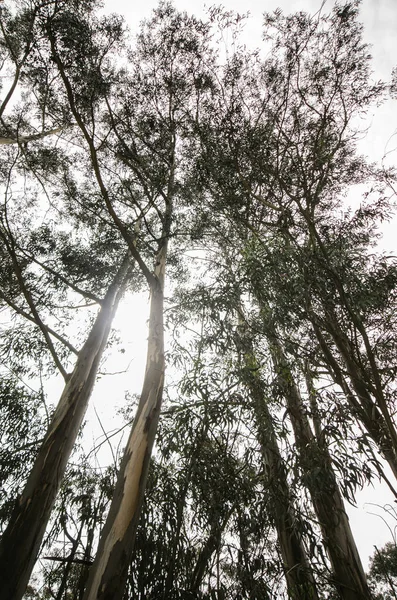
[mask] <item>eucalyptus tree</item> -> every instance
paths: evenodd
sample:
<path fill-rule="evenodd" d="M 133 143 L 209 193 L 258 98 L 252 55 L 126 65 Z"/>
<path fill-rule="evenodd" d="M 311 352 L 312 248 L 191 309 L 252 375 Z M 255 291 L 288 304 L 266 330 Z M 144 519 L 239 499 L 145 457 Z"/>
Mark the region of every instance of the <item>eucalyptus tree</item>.
<path fill-rule="evenodd" d="M 330 452 L 327 444 L 341 445 L 333 432 L 337 429 L 337 424 L 331 415 L 323 424 L 320 414 L 332 410 L 327 399 L 328 394 L 315 393 L 311 374 L 306 373 L 310 399 L 309 409 L 303 399 L 299 379 L 299 359 L 292 354 L 292 364 L 287 358 L 283 347 L 285 335 L 280 328 L 276 331 L 270 309 L 255 298 L 255 287 L 249 284 L 251 297 L 248 313 L 237 299 L 249 280 L 243 262 L 236 261 L 238 248 L 236 243 L 232 251 L 233 261 L 226 259 L 228 251 L 224 245 L 221 253 L 226 264 L 222 269 L 217 262 L 211 267 L 215 272 L 215 283 L 210 284 L 204 302 L 207 318 L 211 320 L 216 331 L 209 338 L 211 344 L 217 345 L 230 356 L 235 343 L 240 363 L 238 370 L 239 390 L 248 389 L 249 404 L 264 462 L 264 479 L 267 483 L 269 498 L 267 510 L 275 526 L 291 597 L 312 597 L 316 592 L 316 582 L 323 578 L 318 572 L 313 576 L 310 564 L 313 554 L 306 551 L 303 541 L 309 542 L 304 520 L 294 511 L 294 499 L 308 492 L 315 516 L 309 517 L 317 522 L 323 538 L 324 551 L 329 555 L 332 571 L 329 581 L 343 598 L 367 598 L 371 597 L 344 505 L 342 494 L 354 501 L 355 489 L 372 474 L 359 460 L 356 465 L 350 460 L 343 466 L 336 451 Z M 279 447 L 280 435 L 270 408 L 275 403 L 284 414 L 284 422 L 288 419 L 295 438 L 292 464 L 285 465 Z M 360 446 L 353 442 L 348 451 L 358 457 Z M 190 293 L 193 298 L 205 296 L 201 288 Z M 295 474 L 295 484 L 287 479 L 287 469 Z M 334 469 L 334 461 L 338 466 L 339 484 Z M 274 382 L 270 386 L 265 383 L 266 376 Z M 291 433 L 284 432 L 283 437 L 291 438 Z M 311 419 L 315 427 L 315 435 L 312 430 Z M 194 298 L 188 306 L 195 306 Z M 197 306 L 197 311 L 202 312 L 201 306 Z M 226 235 L 231 234 L 228 226 Z M 223 314 L 220 322 L 219 311 Z M 218 225 L 218 243 L 220 238 Z M 227 341 L 220 342 L 226 336 Z"/>
<path fill-rule="evenodd" d="M 45 536 L 40 557 L 40 570 L 37 570 L 27 589 L 33 598 L 51 597 L 61 600 L 66 597 L 82 600 L 89 568 L 92 563 L 95 550 L 96 540 L 113 492 L 115 476 L 115 467 L 104 468 L 91 465 L 88 457 L 77 444 L 74 450 L 51 515 L 50 524 Z"/>
<path fill-rule="evenodd" d="M 159 448 L 184 482 L 183 493 L 176 496 L 183 502 L 174 532 L 181 530 L 186 537 L 187 549 L 178 548 L 176 556 L 164 571 L 170 573 L 169 568 L 177 570 L 179 552 L 190 561 L 183 583 L 176 586 L 171 576 L 172 586 L 163 592 L 164 597 L 186 597 L 211 598 L 215 593 L 219 597 L 235 597 L 262 599 L 270 597 L 276 573 L 279 578 L 283 571 L 273 553 L 272 527 L 266 485 L 259 450 L 250 430 L 246 425 L 249 413 L 241 397 L 239 381 L 228 367 L 229 357 L 221 355 L 215 345 L 211 347 L 209 322 L 205 313 L 195 316 L 192 310 L 194 303 L 187 301 L 181 308 L 187 311 L 189 324 L 195 323 L 201 330 L 187 348 L 174 346 L 173 356 L 180 368 L 187 369 L 175 390 L 170 389 L 170 406 L 165 410 L 160 430 Z M 277 563 L 271 575 L 266 568 L 274 559 Z M 178 329 L 184 330 L 178 309 Z M 278 586 L 278 591 L 284 590 L 284 584 Z M 176 324 L 171 316 L 172 328 Z"/>
<path fill-rule="evenodd" d="M 27 481 L 15 506 L 1 540 L 1 588 L 4 599 L 21 597 L 27 584 L 65 468 L 83 418 L 95 382 L 97 370 L 109 333 L 113 316 L 129 275 L 130 259 L 122 247 L 125 258 L 120 257 L 120 246 L 108 232 L 107 243 L 101 231 L 91 219 L 91 245 L 86 242 L 87 230 L 81 221 L 76 233 L 70 233 L 76 222 L 67 217 L 67 199 L 72 185 L 68 161 L 49 136 L 34 135 L 20 138 L 18 126 L 25 132 L 35 125 L 33 105 L 46 124 L 46 106 L 27 101 L 35 94 L 29 87 L 34 59 L 40 47 L 38 32 L 47 4 L 27 5 L 21 2 L 21 11 L 14 16 L 2 6 L 3 68 L 13 64 L 16 71 L 2 104 L 2 126 L 16 144 L 7 143 L 3 149 L 2 174 L 3 199 L 1 211 L 0 236 L 3 266 L 1 300 L 12 316 L 11 326 L 2 339 L 2 354 L 8 358 L 8 367 L 18 374 L 32 376 L 58 370 L 65 381 L 65 388 L 40 445 Z M 101 308 L 80 351 L 69 340 L 72 334 L 80 345 L 79 332 L 68 332 L 68 325 L 75 316 L 80 297 L 84 305 L 95 302 Z M 10 100 L 20 82 L 26 103 L 11 105 Z M 90 256 L 96 245 L 102 249 L 98 257 Z M 44 190 L 45 196 L 39 194 L 38 187 Z M 72 355 L 78 356 L 73 366 Z"/>
<path fill-rule="evenodd" d="M 149 485 L 145 499 L 143 516 L 138 529 L 129 582 L 132 597 L 142 598 L 150 591 L 160 597 L 191 598 L 211 598 L 211 589 L 217 590 L 220 596 L 229 594 L 232 581 L 225 568 L 227 557 L 228 538 L 234 537 L 234 523 L 238 513 L 255 501 L 256 476 L 252 465 L 238 456 L 239 432 L 240 421 L 235 419 L 234 408 L 229 410 L 221 389 L 217 388 L 203 376 L 198 386 L 193 389 L 188 387 L 181 394 L 177 402 L 172 402 L 165 410 L 158 438 L 158 454 L 149 478 Z M 199 375 L 196 369 L 196 383 Z"/>
<path fill-rule="evenodd" d="M 270 315 L 265 325 L 265 330 L 276 373 L 276 378 L 287 407 L 294 432 L 300 465 L 323 535 L 324 543 L 332 565 L 332 580 L 343 599 L 372 598 L 360 558 L 349 523 L 343 500 L 332 465 L 332 458 L 325 440 L 325 434 L 319 418 L 316 419 L 317 435 L 314 434 L 295 378 L 286 358 L 280 339 L 280 334 L 272 327 Z M 311 393 L 316 393 L 312 388 Z"/>
<path fill-rule="evenodd" d="M 31 33 L 33 51 L 29 51 L 30 62 L 24 62 L 23 80 L 31 92 L 33 107 L 40 109 L 40 117 L 54 131 L 53 122 L 67 125 L 66 143 L 73 141 L 74 149 L 68 155 L 79 168 L 62 175 L 56 180 L 70 213 L 78 222 L 99 224 L 103 237 L 118 238 L 122 267 L 107 295 L 99 318 L 103 326 L 109 324 L 102 311 L 113 311 L 117 302 L 119 279 L 123 280 L 130 261 L 127 252 L 136 263 L 150 290 L 151 298 L 147 368 L 140 402 L 102 541 L 105 551 L 100 548 L 87 593 L 95 595 L 102 578 L 109 575 L 115 584 L 113 570 L 123 569 L 123 575 L 117 580 L 118 594 L 122 594 L 128 560 L 119 561 L 116 555 L 124 543 L 127 547 L 127 555 L 131 554 L 161 402 L 164 373 L 163 311 L 164 281 L 169 239 L 184 198 L 192 198 L 191 188 L 183 182 L 188 158 L 190 112 L 195 109 L 200 96 L 211 85 L 205 69 L 212 58 L 208 47 L 209 26 L 176 11 L 168 5 L 161 5 L 129 54 L 126 50 L 124 65 L 119 50 L 125 50 L 122 22 L 115 17 L 99 19 L 94 16 L 93 3 L 81 0 L 73 3 L 59 2 L 32 3 L 39 13 Z M 8 553 L 8 573 L 15 572 L 21 590 L 26 584 L 25 579 L 34 560 L 51 505 L 66 463 L 68 452 L 62 450 L 66 438 L 69 451 L 78 429 L 79 419 L 71 421 L 65 408 L 70 388 L 76 401 L 81 380 L 77 365 L 90 369 L 88 379 L 92 382 L 103 339 L 92 331 L 70 379 L 58 358 L 50 337 L 53 333 L 43 324 L 25 285 L 24 296 L 30 310 L 23 313 L 34 317 L 67 383 L 64 398 L 55 414 L 49 439 L 53 453 L 44 452 L 37 465 L 53 456 L 60 464 L 52 469 L 53 477 L 43 489 L 47 490 L 48 501 L 43 502 L 38 493 L 33 496 L 45 511 L 40 521 L 40 530 L 33 532 L 32 520 L 15 514 L 14 521 L 28 529 L 34 538 L 34 548 L 25 543 L 24 553 L 29 559 L 29 567 L 21 559 L 18 567 L 24 571 L 24 578 L 10 568 L 11 553 Z M 48 193 L 48 173 L 42 178 L 25 145 L 37 137 L 10 135 L 5 142 L 17 141 L 28 169 Z M 4 243 L 23 284 L 14 242 L 6 243 L 12 236 L 4 235 Z M 12 521 L 3 539 L 4 549 L 18 535 Z M 27 487 L 26 508 L 32 507 L 32 490 L 37 488 L 32 475 Z M 59 418 L 71 428 L 71 435 L 60 435 Z M 125 486 L 135 491 L 126 499 Z M 79 403 L 81 420 L 86 401 Z M 52 136 L 42 135 L 39 141 L 50 140 Z M 108 591 L 114 598 L 115 590 Z"/>
<path fill-rule="evenodd" d="M 368 82 L 368 51 L 361 41 L 361 28 L 357 23 L 358 4 L 348 3 L 343 7 L 337 5 L 331 15 L 310 17 L 302 13 L 286 17 L 277 12 L 266 17 L 265 39 L 273 44 L 270 58 L 264 61 L 257 54 L 249 57 L 239 50 L 230 60 L 217 95 L 201 125 L 203 157 L 199 166 L 204 184 L 212 196 L 212 208 L 224 219 L 235 222 L 242 231 L 239 251 L 248 270 L 242 266 L 248 289 L 266 317 L 262 326 L 295 434 L 298 454 L 304 468 L 311 470 L 314 461 L 307 454 L 313 446 L 333 491 L 329 493 L 308 474 L 307 482 L 334 571 L 335 582 L 344 598 L 369 598 L 370 594 L 344 509 L 326 448 L 318 446 L 302 407 L 299 390 L 280 343 L 280 335 L 293 342 L 299 351 L 299 338 L 314 337 L 332 378 L 342 389 L 350 406 L 353 417 L 360 420 L 396 474 L 396 431 L 391 416 L 394 404 L 393 367 L 390 351 L 393 345 L 390 329 L 395 308 L 395 265 L 386 263 L 384 257 L 368 259 L 374 220 L 383 218 L 387 204 L 380 178 L 356 153 L 353 119 L 381 96 L 382 86 Z M 339 219 L 334 211 L 342 208 L 343 195 L 350 185 L 367 182 L 378 182 L 376 202 L 363 205 L 351 219 Z M 339 517 L 331 523 L 328 515 L 334 511 Z"/>
<path fill-rule="evenodd" d="M 261 476 L 252 459 L 252 448 L 247 452 L 246 432 L 239 405 L 230 401 L 232 383 L 220 373 L 209 378 L 199 366 L 191 364 L 190 371 L 167 400 L 158 434 L 155 457 L 152 462 L 125 593 L 129 597 L 144 599 L 149 594 L 167 598 L 211 598 L 214 593 L 226 597 L 240 593 L 242 598 L 269 599 L 272 580 L 279 574 L 275 564 L 273 576 L 266 572 L 273 559 L 268 538 L 267 508 L 262 495 L 258 496 Z M 51 521 L 52 526 L 47 536 L 41 558 L 42 569 L 38 574 L 42 592 L 61 599 L 67 594 L 78 600 L 84 592 L 84 580 L 94 552 L 93 541 L 99 533 L 99 525 L 112 492 L 112 481 L 109 473 L 96 472 L 90 465 L 80 467 L 78 457 L 74 456 L 63 483 Z M 30 589 L 35 598 L 41 595 L 33 580 Z M 129 423 L 134 407 L 128 407 L 126 414 Z"/>
<path fill-rule="evenodd" d="M 256 358 L 253 344 L 242 306 L 235 308 L 239 316 L 239 323 L 237 327 L 236 340 L 237 351 L 240 355 L 241 367 L 240 375 L 241 383 L 247 386 L 251 399 L 258 437 L 260 444 L 269 492 L 270 499 L 269 506 L 269 514 L 274 521 L 284 567 L 287 584 L 291 598 L 317 598 L 318 594 L 314 577 L 309 558 L 305 548 L 300 520 L 294 509 L 294 498 L 288 482 L 286 466 L 280 451 L 273 417 L 268 405 L 268 395 L 260 375 L 261 367 Z"/>
<path fill-rule="evenodd" d="M 241 299 L 245 274 L 239 271 L 239 264 L 236 260 L 238 249 L 236 241 L 232 250 L 221 243 L 220 222 L 214 223 L 217 233 L 218 248 L 207 257 L 204 284 L 178 291 L 178 312 L 182 311 L 187 322 L 201 321 L 204 332 L 198 348 L 197 364 L 202 364 L 202 370 L 211 373 L 211 379 L 219 377 L 218 373 L 224 372 L 225 380 L 229 380 L 233 386 L 229 402 L 240 408 L 242 421 L 252 444 L 258 446 L 260 479 L 264 489 L 257 489 L 257 503 L 263 502 L 269 523 L 274 530 L 280 558 L 271 557 L 284 572 L 289 598 L 319 598 L 319 593 L 315 579 L 315 572 L 307 549 L 315 537 L 310 533 L 310 526 L 297 501 L 301 493 L 291 488 L 288 473 L 292 466 L 285 462 L 284 452 L 280 448 L 280 437 L 285 437 L 286 433 L 280 425 L 272 407 L 271 390 L 265 381 L 270 372 L 256 360 L 250 321 L 246 321 Z M 222 234 L 227 240 L 237 232 L 226 225 Z M 215 353 L 220 359 L 211 363 L 211 353 Z M 217 256 L 222 256 L 223 266 L 218 261 Z M 252 560 L 245 557 L 250 565 Z M 182 318 L 177 316 L 175 322 Z"/>
<path fill-rule="evenodd" d="M 89 12 L 79 18 L 67 7 L 56 4 L 43 26 L 49 60 L 48 67 L 57 83 L 59 110 L 69 114 L 75 123 L 75 132 L 81 142 L 80 151 L 82 163 L 90 170 L 84 182 L 97 202 L 96 208 L 119 234 L 139 268 L 151 292 L 147 364 L 140 402 L 122 463 L 112 502 L 87 587 L 86 597 L 121 597 L 132 550 L 161 403 L 164 375 L 163 311 L 165 271 L 170 237 L 178 233 L 180 214 L 192 210 L 187 201 L 193 199 L 191 182 L 185 183 L 190 158 L 192 129 L 190 113 L 195 110 L 200 97 L 211 86 L 207 71 L 213 57 L 209 47 L 209 26 L 176 11 L 167 4 L 161 5 L 150 22 L 144 26 L 135 46 L 126 56 L 130 62 L 117 68 L 104 61 L 104 34 L 119 36 L 120 26 L 118 20 L 99 21 Z"/>
<path fill-rule="evenodd" d="M 6 351 L 9 340 L 14 363 L 18 366 L 23 358 L 31 363 L 24 370 L 35 370 L 34 352 L 39 365 L 45 363 L 44 348 L 54 361 L 65 381 L 65 387 L 43 438 L 37 449 L 36 457 L 25 486 L 15 505 L 8 524 L 2 535 L 0 548 L 1 564 L 1 584 L 4 597 L 14 598 L 22 596 L 39 550 L 49 516 L 71 451 L 80 428 L 95 381 L 97 372 L 108 338 L 113 317 L 129 276 L 130 260 L 128 255 L 114 274 L 116 264 L 110 267 L 109 274 L 113 274 L 113 281 L 104 275 L 103 280 L 109 287 L 103 299 L 99 297 L 100 310 L 81 349 L 77 354 L 71 373 L 67 372 L 52 339 L 58 340 L 62 348 L 67 348 L 66 360 L 70 359 L 72 345 L 66 338 L 44 323 L 43 314 L 48 313 L 55 298 L 51 295 L 51 301 L 46 304 L 46 296 L 52 289 L 52 294 L 59 292 L 59 284 L 49 288 L 42 286 L 48 271 L 41 272 L 36 280 L 29 273 L 29 261 L 24 261 L 22 252 L 10 245 L 14 279 L 6 290 L 2 289 L 2 298 L 15 312 L 17 317 L 21 316 L 37 326 L 45 341 L 39 339 L 35 346 L 35 335 L 24 348 L 22 336 L 14 344 L 15 326 L 10 330 L 10 337 L 6 339 L 2 349 Z M 43 263 L 45 267 L 52 264 L 51 257 L 47 255 Z M 50 280 L 61 276 L 59 271 L 51 274 Z M 41 286 L 36 286 L 38 279 Z M 62 292 L 57 299 L 62 298 Z"/>
<path fill-rule="evenodd" d="M 55 412 L 48 451 L 37 457 L 38 469 L 51 458 L 54 466 L 46 485 L 28 483 L 25 508 L 32 507 L 35 520 L 16 510 L 14 522 L 34 533 L 34 543 L 21 548 L 23 577 L 16 571 L 20 592 L 5 597 L 19 598 L 28 575 L 86 405 L 110 322 L 104 313 L 113 314 L 132 260 L 136 266 L 136 277 L 147 286 L 151 293 L 147 363 L 143 389 L 84 598 L 123 598 L 162 401 L 165 362 L 163 322 L 165 273 L 175 281 L 182 271 L 179 259 L 188 235 L 202 238 L 228 222 L 239 227 L 238 241 L 225 234 L 231 249 L 244 260 L 244 290 L 253 292 L 262 310 L 270 305 L 279 331 L 287 332 L 296 343 L 303 336 L 316 336 L 316 351 L 366 429 L 397 473 L 396 436 L 389 412 L 393 402 L 392 340 L 387 334 L 387 323 L 394 325 L 392 307 L 396 270 L 377 260 L 377 269 L 367 269 L 365 228 L 376 207 L 357 213 L 353 229 L 333 217 L 346 185 L 364 182 L 370 170 L 355 154 L 351 119 L 379 96 L 382 87 L 369 85 L 367 51 L 361 42 L 356 2 L 336 7 L 331 15 L 311 18 L 303 14 L 283 18 L 279 13 L 266 18 L 266 36 L 274 38 L 272 58 L 264 61 L 238 49 L 222 71 L 215 68 L 210 26 L 162 3 L 142 29 L 135 44 L 129 49 L 120 18 L 98 18 L 92 0 L 51 1 L 29 3 L 27 45 L 13 42 L 11 24 L 1 51 L 9 53 L 17 84 L 21 80 L 31 96 L 2 122 L 4 150 L 15 153 L 31 179 L 41 186 L 64 221 L 99 233 L 89 246 L 92 261 L 100 257 L 111 240 L 111 273 L 116 278 L 107 291 L 97 323 L 78 357 L 73 374 L 69 377 L 56 351 L 65 338 L 41 317 L 41 295 L 30 288 L 41 268 L 55 290 L 61 281 L 79 293 L 82 279 L 75 273 L 78 250 L 55 264 L 46 259 L 59 250 L 45 249 L 45 258 L 20 240 L 14 241 L 16 205 L 8 197 L 1 238 L 18 289 L 7 294 L 21 315 L 36 325 L 67 384 L 60 408 Z M 222 531 L 217 529 L 204 544 L 196 579 L 197 591 L 214 552 L 218 552 Z M 178 550 L 174 544 L 167 564 L 168 591 Z M 35 510 L 36 490 L 49 494 L 37 504 L 45 508 L 39 524 Z M 72 420 L 65 407 L 72 389 L 77 418 Z M 240 511 L 238 532 L 245 544 L 244 511 Z M 60 148 L 64 151 L 62 166 L 50 167 Z M 375 324 L 383 322 L 381 344 L 375 338 Z M 369 306 L 361 304 L 370 288 L 374 290 Z M 80 390 L 82 368 L 87 386 Z M 28 117 L 40 114 L 40 126 Z M 35 154 L 32 145 L 38 143 L 43 151 Z M 218 524 L 228 527 L 227 513 Z M 357 246 L 357 252 L 349 259 L 350 248 Z M 49 236 L 42 229 L 45 246 Z M 68 433 L 62 433 L 61 417 Z M 376 272 L 383 274 L 378 286 Z M 357 272 L 364 276 L 362 287 Z"/>
<path fill-rule="evenodd" d="M 203 155 L 200 167 L 204 182 L 211 191 L 213 209 L 251 231 L 252 253 L 258 252 L 262 258 L 257 265 L 256 277 L 270 276 L 273 291 L 267 294 L 273 309 L 294 325 L 298 338 L 303 329 L 316 338 L 331 376 L 349 401 L 352 413 L 363 426 L 396 475 L 396 430 L 391 416 L 394 412 L 395 392 L 392 381 L 395 373 L 392 359 L 395 331 L 395 265 L 393 260 L 371 254 L 376 224 L 388 216 L 392 208 L 383 175 L 357 154 L 356 143 L 359 134 L 358 119 L 367 114 L 370 106 L 381 100 L 384 85 L 370 82 L 370 56 L 362 38 L 362 27 L 358 22 L 359 4 L 354 2 L 336 6 L 330 15 L 317 14 L 314 18 L 304 13 L 284 17 L 280 12 L 265 17 L 265 38 L 273 50 L 265 61 L 257 54 L 250 57 L 238 50 L 232 58 L 201 126 Z M 344 201 L 346 193 L 355 186 L 367 184 L 369 191 L 358 210 L 350 217 Z M 344 217 L 338 218 L 338 211 L 345 212 Z"/>

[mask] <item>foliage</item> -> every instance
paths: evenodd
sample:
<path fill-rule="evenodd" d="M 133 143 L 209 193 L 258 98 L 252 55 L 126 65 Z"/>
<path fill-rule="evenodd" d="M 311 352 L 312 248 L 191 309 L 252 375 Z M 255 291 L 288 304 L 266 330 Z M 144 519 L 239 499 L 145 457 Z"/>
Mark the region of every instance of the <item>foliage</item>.
<path fill-rule="evenodd" d="M 161 405 L 164 354 L 170 369 L 139 525 L 133 530 L 110 579 L 117 582 L 128 569 L 127 586 L 116 593 L 126 598 L 214 599 L 333 598 L 370 597 L 345 513 L 343 498 L 354 505 L 357 492 L 383 473 L 382 455 L 397 478 L 396 385 L 397 260 L 377 250 L 382 224 L 393 212 L 394 174 L 369 163 L 357 150 L 359 120 L 383 100 L 387 85 L 372 81 L 370 58 L 359 19 L 359 2 L 336 3 L 329 13 L 264 14 L 264 50 L 250 51 L 238 41 L 245 17 L 214 7 L 203 21 L 162 1 L 132 41 L 121 16 L 102 16 L 92 0 L 22 1 L 1 7 L 0 62 L 11 82 L 0 106 L 1 163 L 0 250 L 0 303 L 5 317 L 0 340 L 0 358 L 11 372 L 31 383 L 60 371 L 65 381 L 93 324 L 92 305 L 100 306 L 128 252 L 131 262 L 127 286 L 129 293 L 149 289 L 159 312 L 151 312 L 148 363 L 156 356 L 156 403 L 145 416 L 141 444 Z M 117 505 L 124 476 L 75 451 L 63 480 L 41 554 L 41 567 L 27 593 L 30 598 L 83 598 L 93 560 L 109 508 Z M 44 434 L 40 394 L 30 393 L 11 377 L 3 377 L 0 388 L 1 411 L 6 425 L 0 460 L 6 495 L 0 514 L 4 522 L 34 460 L 32 450 Z M 373 556 L 369 577 L 376 594 L 395 598 L 395 547 L 388 545 Z M 147 404 L 140 402 L 122 410 L 135 429 Z M 144 386 L 142 398 L 155 379 L 148 367 Z M 219 41 L 230 35 L 234 44 L 223 53 Z M 141 497 L 146 477 L 144 468 L 137 479 Z M 164 318 L 168 337 L 166 353 L 162 347 Z M 349 194 L 359 190 L 360 198 L 349 207 Z M 351 581 L 340 580 L 346 566 Z"/>
<path fill-rule="evenodd" d="M 0 419 L 1 423 L 0 466 L 0 487 L 1 491 L 0 514 L 0 530 L 3 530 L 10 516 L 14 503 L 24 484 L 34 460 L 35 454 L 42 435 L 45 418 L 43 414 L 44 404 L 42 392 L 38 393 L 20 384 L 15 377 L 3 375 L 0 381 Z"/>
<path fill-rule="evenodd" d="M 396 598 L 397 584 L 397 553 L 395 543 L 387 543 L 383 548 L 379 549 L 375 548 L 375 552 L 370 561 L 369 580 L 372 584 L 376 598 L 382 598 L 386 600 L 393 600 Z"/>

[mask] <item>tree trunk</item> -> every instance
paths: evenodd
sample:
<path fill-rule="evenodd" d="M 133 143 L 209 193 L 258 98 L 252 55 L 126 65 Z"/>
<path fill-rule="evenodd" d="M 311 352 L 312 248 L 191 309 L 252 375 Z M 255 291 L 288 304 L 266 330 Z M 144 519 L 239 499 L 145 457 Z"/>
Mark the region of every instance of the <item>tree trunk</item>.
<path fill-rule="evenodd" d="M 252 343 L 246 337 L 239 341 L 243 344 L 244 354 L 243 380 L 249 391 L 253 403 L 254 413 L 263 462 L 270 498 L 270 516 L 275 526 L 286 579 L 289 597 L 293 600 L 318 600 L 318 594 L 314 578 L 302 539 L 297 526 L 297 518 L 294 511 L 293 502 L 288 482 L 284 463 L 278 445 L 272 417 L 266 402 L 266 395 L 262 382 L 258 376 Z"/>
<path fill-rule="evenodd" d="M 294 600 L 314 600 L 318 598 L 315 581 L 301 536 L 286 475 L 284 464 L 277 443 L 274 432 L 269 432 L 269 421 L 270 415 L 266 406 L 266 399 L 262 399 L 263 406 L 257 412 L 257 425 L 259 432 L 263 462 L 267 471 L 269 490 L 272 497 L 271 506 L 271 516 L 274 521 L 287 584 L 289 597 Z M 260 413 L 262 417 L 260 422 L 258 418 Z M 267 435 L 262 435 L 267 428 Z"/>
<path fill-rule="evenodd" d="M 366 578 L 350 527 L 348 518 L 332 467 L 331 460 L 328 450 L 324 445 L 319 445 L 313 433 L 302 403 L 300 395 L 284 352 L 275 332 L 270 325 L 267 333 L 272 356 L 277 372 L 278 380 L 286 401 L 300 456 L 302 469 L 307 476 L 306 482 L 320 526 L 329 558 L 333 569 L 333 582 L 344 600 L 370 600 L 372 597 L 367 584 Z M 317 477 L 320 470 L 321 478 Z"/>
<path fill-rule="evenodd" d="M 163 308 L 163 293 L 167 246 L 166 241 L 158 255 L 154 276 L 151 286 L 151 300 L 149 324 L 148 350 L 145 376 L 140 400 L 135 419 L 124 454 L 108 516 L 102 532 L 95 561 L 91 568 L 84 600 L 121 600 L 124 594 L 145 488 L 151 454 L 158 423 L 162 399 L 165 366 L 164 357 Z"/>
<path fill-rule="evenodd" d="M 334 355 L 315 320 L 312 319 L 313 328 L 323 354 L 324 360 L 327 365 L 331 376 L 337 385 L 339 385 L 345 394 L 347 400 L 351 406 L 354 414 L 358 420 L 360 420 L 366 430 L 377 446 L 378 450 L 389 465 L 396 479 L 397 479 L 397 457 L 393 441 L 390 437 L 388 429 L 384 421 L 383 416 L 369 394 L 359 374 L 355 372 L 353 360 L 348 363 L 351 382 L 355 393 L 352 392 Z"/>
<path fill-rule="evenodd" d="M 16 504 L 9 523 L 0 541 L 0 596 L 2 600 L 20 600 L 24 593 L 40 548 L 48 520 L 64 474 L 68 460 L 80 428 L 95 383 L 98 366 L 108 338 L 113 318 L 124 289 L 124 285 L 131 260 L 126 258 L 109 288 L 92 329 L 82 349 L 79 353 L 74 369 L 64 389 L 24 489 Z"/>
<path fill-rule="evenodd" d="M 189 587 L 189 591 L 196 597 L 200 598 L 200 588 L 205 577 L 208 572 L 209 564 L 212 557 L 215 552 L 220 550 L 222 539 L 222 535 L 226 528 L 232 514 L 235 509 L 234 505 L 223 519 L 213 523 L 211 526 L 209 536 L 201 549 L 198 556 Z"/>

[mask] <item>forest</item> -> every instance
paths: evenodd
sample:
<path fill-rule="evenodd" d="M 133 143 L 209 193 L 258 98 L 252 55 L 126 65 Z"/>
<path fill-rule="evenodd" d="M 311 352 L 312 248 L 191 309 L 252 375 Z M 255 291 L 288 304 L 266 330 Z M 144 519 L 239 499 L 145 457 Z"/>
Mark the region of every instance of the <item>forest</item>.
<path fill-rule="evenodd" d="M 263 14 L 263 46 L 251 51 L 240 39 L 248 16 L 212 6 L 203 20 L 162 0 L 133 36 L 122 16 L 105 14 L 94 0 L 6 0 L 0 3 L 0 486 L 0 599 L 14 600 L 397 600 L 397 549 L 395 537 L 375 551 L 366 570 L 346 510 L 366 487 L 384 485 L 397 502 L 396 354 L 397 348 L 397 257 L 382 249 L 382 228 L 395 217 L 397 170 L 383 161 L 371 162 L 362 152 L 367 116 L 389 98 L 397 99 L 397 68 L 388 82 L 374 80 L 370 48 L 364 43 L 359 0 L 328 4 L 315 14 L 274 12 Z M 104 421 L 102 441 L 91 444 L 87 416 L 108 358 L 129 354 L 113 325 L 119 308 L 127 301 L 132 308 L 122 325 L 132 340 L 145 317 L 134 309 L 134 298 L 144 294 L 149 301 L 145 371 L 127 376 L 143 378 L 141 394 L 127 393 L 118 415 L 120 430 L 112 433 Z M 106 407 L 111 415 L 118 392 L 116 373 Z M 54 394 L 53 380 L 62 381 L 61 394 Z"/>

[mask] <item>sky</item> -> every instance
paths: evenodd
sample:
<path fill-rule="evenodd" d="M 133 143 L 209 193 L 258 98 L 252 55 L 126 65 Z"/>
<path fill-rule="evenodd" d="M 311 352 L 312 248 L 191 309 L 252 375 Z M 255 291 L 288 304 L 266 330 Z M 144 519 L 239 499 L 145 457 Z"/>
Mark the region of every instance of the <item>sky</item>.
<path fill-rule="evenodd" d="M 124 339 L 126 354 L 111 356 L 106 365 L 106 372 L 119 372 L 126 369 L 125 373 L 116 377 L 120 393 L 116 393 L 114 386 L 116 376 L 110 375 L 102 377 L 94 393 L 93 402 L 87 414 L 88 421 L 94 425 L 90 440 L 91 446 L 101 433 L 101 427 L 98 422 L 98 415 L 106 431 L 110 431 L 121 423 L 112 400 L 117 396 L 116 407 L 124 404 L 123 389 L 129 389 L 134 393 L 139 393 L 144 368 L 146 351 L 146 320 L 148 301 L 148 294 L 143 294 L 137 299 L 123 303 L 116 317 L 115 328 L 125 329 L 126 322 L 134 323 L 133 337 Z M 375 545 L 379 548 L 392 539 L 397 521 L 395 517 L 392 499 L 387 489 L 376 486 L 358 494 L 356 509 L 347 507 L 352 527 L 365 567 L 368 567 L 368 556 L 373 554 Z M 374 79 L 390 80 L 392 70 L 397 64 L 397 0 L 363 0 L 361 6 L 361 20 L 364 25 L 364 40 L 372 46 Z M 386 164 L 396 164 L 397 152 L 392 151 L 397 145 L 397 100 L 388 100 L 380 108 L 374 109 L 368 120 L 369 132 L 361 144 L 361 151 L 374 161 L 380 161 L 387 152 Z M 227 11 L 232 9 L 242 13 L 250 12 L 250 18 L 245 28 L 244 41 L 248 47 L 258 47 L 261 43 L 262 15 L 264 11 L 270 12 L 279 7 L 286 13 L 297 11 L 317 12 L 321 8 L 322 0 L 268 0 L 264 3 L 253 0 L 223 0 L 222 4 Z M 157 0 L 147 0 L 144 4 L 125 0 L 105 0 L 105 12 L 113 12 L 124 15 L 132 32 L 136 31 L 141 20 L 148 17 L 157 4 Z M 204 17 L 206 7 L 216 4 L 216 2 L 203 3 L 196 0 L 174 0 L 176 8 Z M 396 252 L 395 232 L 396 222 L 385 228 L 384 249 Z M 325 0 L 323 11 L 327 12 L 334 5 L 332 0 Z M 382 506 L 390 504 L 389 517 Z M 138 327 L 134 327 L 138 316 Z"/>

